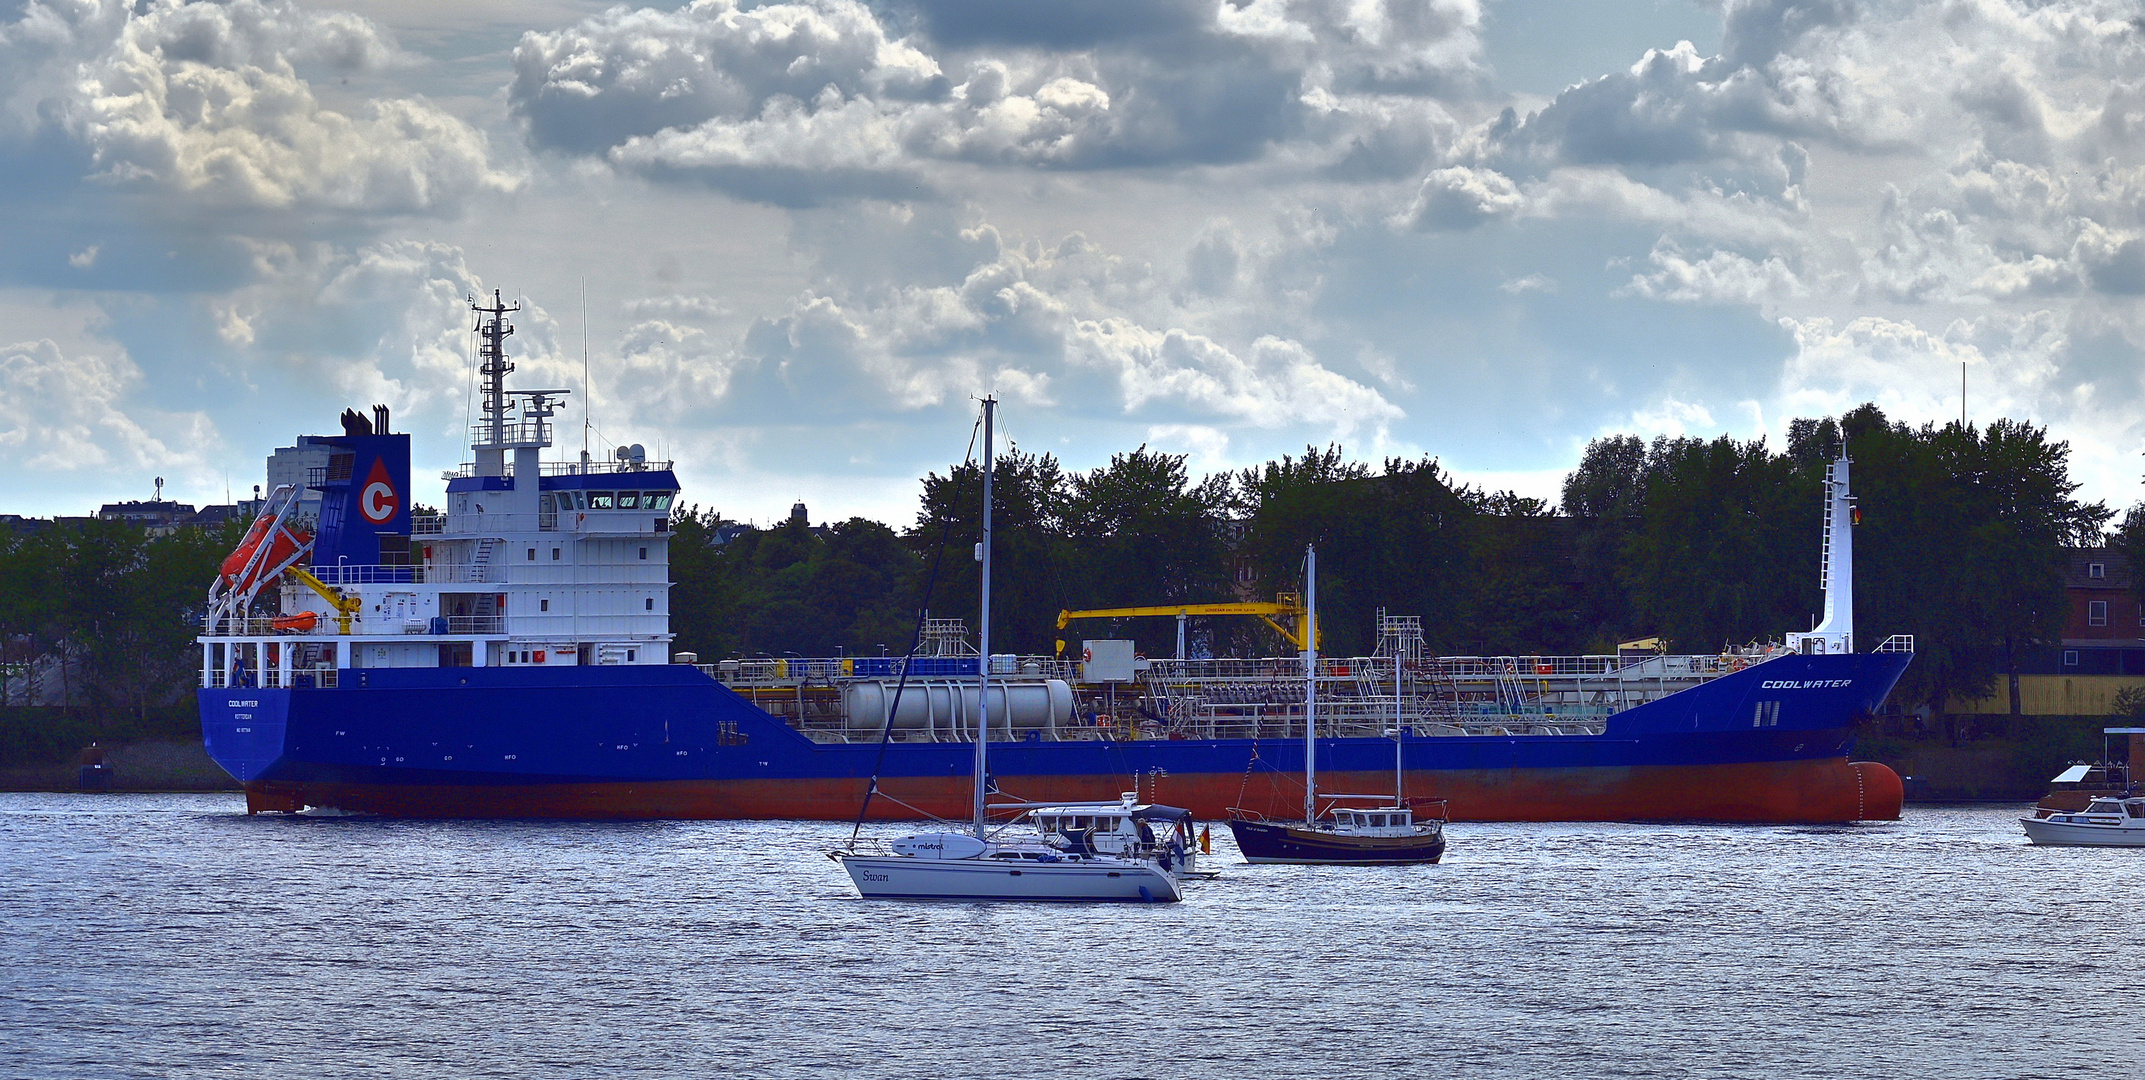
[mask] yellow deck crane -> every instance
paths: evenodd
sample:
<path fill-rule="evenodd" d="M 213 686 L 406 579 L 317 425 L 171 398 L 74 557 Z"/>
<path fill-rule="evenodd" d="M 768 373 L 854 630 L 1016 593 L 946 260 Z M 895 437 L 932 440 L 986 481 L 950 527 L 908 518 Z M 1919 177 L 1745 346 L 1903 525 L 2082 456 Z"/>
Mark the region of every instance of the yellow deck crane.
<path fill-rule="evenodd" d="M 339 635 L 350 635 L 351 618 L 362 609 L 362 597 L 347 594 L 324 583 L 301 566 L 292 565 L 285 572 L 324 598 L 335 611 Z"/>
<path fill-rule="evenodd" d="M 1256 617 L 1280 634 L 1300 651 L 1305 647 L 1302 630 L 1306 613 L 1299 596 L 1293 593 L 1279 593 L 1274 602 L 1247 602 L 1181 605 L 1164 605 L 1082 610 L 1064 610 L 1059 613 L 1057 627 L 1062 632 L 1073 620 L 1173 616 L 1177 619 L 1177 658 L 1185 659 L 1186 621 L 1193 616 L 1226 615 L 1246 615 Z M 1057 654 L 1063 656 L 1067 643 L 1061 638 L 1056 643 Z M 1290 620 L 1285 626 L 1280 619 Z"/>

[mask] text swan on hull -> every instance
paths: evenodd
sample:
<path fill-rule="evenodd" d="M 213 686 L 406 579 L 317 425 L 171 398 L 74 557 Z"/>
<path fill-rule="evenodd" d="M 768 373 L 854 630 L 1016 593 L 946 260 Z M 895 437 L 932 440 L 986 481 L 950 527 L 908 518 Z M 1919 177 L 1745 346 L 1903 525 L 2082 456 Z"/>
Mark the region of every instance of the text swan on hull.
<path fill-rule="evenodd" d="M 1051 804 L 1053 825 L 1078 810 L 1091 810 L 1090 818 L 1119 818 L 1133 825 L 1137 837 L 1154 838 L 1152 823 L 1162 823 L 1172 837 L 1164 846 L 1152 841 L 1111 846 L 1092 843 L 1092 829 L 1054 829 L 1018 840 L 1007 835 L 1008 826 L 992 829 L 986 807 L 989 715 L 994 398 L 983 400 L 981 595 L 976 736 L 972 772 L 972 826 L 969 833 L 949 831 L 912 835 L 887 843 L 884 853 L 860 850 L 861 844 L 829 854 L 846 869 L 862 896 L 876 899 L 1053 901 L 1064 902 L 1174 902 L 1181 899 L 1179 877 L 1191 856 L 1185 843 L 1188 812 L 1167 807 L 1139 806 L 1130 797 L 1122 804 Z"/>

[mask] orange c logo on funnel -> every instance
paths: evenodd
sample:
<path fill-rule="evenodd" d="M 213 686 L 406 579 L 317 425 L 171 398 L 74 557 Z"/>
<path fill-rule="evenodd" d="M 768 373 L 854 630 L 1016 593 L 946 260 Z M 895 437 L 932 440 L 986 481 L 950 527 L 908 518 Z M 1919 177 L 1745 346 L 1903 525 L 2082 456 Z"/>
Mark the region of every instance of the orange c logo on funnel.
<path fill-rule="evenodd" d="M 393 486 L 383 459 L 376 458 L 359 498 L 359 509 L 364 519 L 374 525 L 384 525 L 396 516 L 400 508 L 400 497 Z"/>

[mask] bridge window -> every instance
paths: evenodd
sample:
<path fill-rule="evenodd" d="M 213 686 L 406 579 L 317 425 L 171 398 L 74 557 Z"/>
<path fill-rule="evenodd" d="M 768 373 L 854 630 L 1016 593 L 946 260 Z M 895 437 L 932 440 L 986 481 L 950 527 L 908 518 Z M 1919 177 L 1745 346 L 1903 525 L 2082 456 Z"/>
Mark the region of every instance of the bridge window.
<path fill-rule="evenodd" d="M 617 493 L 615 507 L 619 509 L 635 509 L 639 508 L 640 493 L 635 491 L 622 491 Z"/>
<path fill-rule="evenodd" d="M 613 492 L 605 491 L 590 491 L 587 496 L 589 510 L 608 510 L 613 508 Z"/>
<path fill-rule="evenodd" d="M 644 508 L 654 510 L 666 510 L 670 508 L 674 493 L 667 492 L 647 492 L 644 497 Z"/>

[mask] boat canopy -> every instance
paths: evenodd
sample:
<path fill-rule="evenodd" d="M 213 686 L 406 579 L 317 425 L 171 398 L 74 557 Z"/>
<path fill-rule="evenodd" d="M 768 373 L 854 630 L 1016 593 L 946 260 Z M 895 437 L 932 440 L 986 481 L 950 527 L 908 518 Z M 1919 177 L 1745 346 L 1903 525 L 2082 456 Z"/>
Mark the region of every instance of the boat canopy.
<path fill-rule="evenodd" d="M 1191 817 L 1189 809 L 1155 804 L 1129 804 L 1121 802 L 1092 802 L 1088 803 L 1039 803 L 993 804 L 989 809 L 996 810 L 1026 809 L 1032 817 L 1059 817 L 1072 815 L 1111 816 L 1142 820 L 1176 822 Z"/>
<path fill-rule="evenodd" d="M 1135 819 L 1146 820 L 1157 820 L 1173 822 L 1180 821 L 1190 817 L 1192 813 L 1187 809 L 1161 805 L 1147 805 L 1137 807 L 1129 811 L 1129 816 Z"/>

